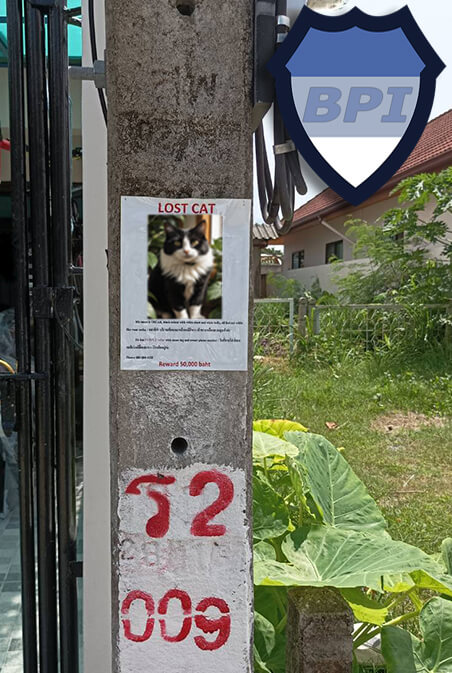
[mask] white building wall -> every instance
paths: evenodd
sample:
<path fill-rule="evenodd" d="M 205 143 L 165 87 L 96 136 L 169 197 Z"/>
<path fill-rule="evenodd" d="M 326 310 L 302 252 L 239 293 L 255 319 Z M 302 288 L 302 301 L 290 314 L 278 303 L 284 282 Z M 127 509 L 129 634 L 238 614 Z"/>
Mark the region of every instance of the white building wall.
<path fill-rule="evenodd" d="M 111 603 L 111 545 L 109 411 L 109 331 L 107 249 L 107 133 L 99 102 L 98 93 L 93 83 L 88 81 L 82 84 L 83 145 L 84 151 L 83 174 L 84 224 L 84 568 L 83 575 L 84 673 L 112 673 Z M 103 54 L 105 45 L 104 22 L 104 2 L 94 3 L 98 53 Z M 91 66 L 88 21 L 88 0 L 82 0 L 83 14 L 83 65 Z"/>
<path fill-rule="evenodd" d="M 337 234 L 332 231 L 319 222 L 314 222 L 294 230 L 284 237 L 284 243 L 285 247 L 283 265 L 283 273 L 286 277 L 298 280 L 304 288 L 310 289 L 315 281 L 319 280 L 322 290 L 333 292 L 337 290 L 336 278 L 341 275 L 345 275 L 352 270 L 367 264 L 365 259 L 357 260 L 354 255 L 353 244 L 342 237 L 347 236 L 345 223 L 351 219 L 361 219 L 371 223 L 375 222 L 388 210 L 395 207 L 399 207 L 398 198 L 394 196 L 381 202 L 347 211 L 335 217 L 325 217 L 324 220 L 337 231 Z M 343 268 L 339 270 L 336 265 L 325 264 L 326 244 L 343 239 L 344 263 Z M 304 249 L 305 267 L 302 269 L 291 269 L 292 254 Z M 432 246 L 428 246 L 432 258 L 440 258 L 442 245 Z M 435 205 L 433 200 L 425 209 L 423 218 L 427 221 L 431 218 Z M 443 218 L 449 226 L 449 239 L 452 240 L 452 215 L 447 215 Z"/>

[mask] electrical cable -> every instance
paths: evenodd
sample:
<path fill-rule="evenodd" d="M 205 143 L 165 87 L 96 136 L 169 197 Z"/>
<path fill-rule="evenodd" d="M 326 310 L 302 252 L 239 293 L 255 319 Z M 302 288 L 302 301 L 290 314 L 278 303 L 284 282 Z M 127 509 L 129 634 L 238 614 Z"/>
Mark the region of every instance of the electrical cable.
<path fill-rule="evenodd" d="M 64 323 L 58 312 L 56 307 L 54 307 L 54 315 L 56 320 L 66 337 L 76 350 L 83 352 L 83 345 L 76 340 L 70 332 Z"/>
<path fill-rule="evenodd" d="M 94 8 L 94 0 L 88 0 L 89 29 L 91 53 L 93 64 L 98 60 L 97 49 L 97 43 L 95 23 Z M 99 88 L 97 89 L 101 107 L 105 122 L 107 125 L 107 114 L 108 116 L 106 98 L 103 89 Z"/>
<path fill-rule="evenodd" d="M 273 108 L 273 126 L 275 165 L 274 180 L 271 176 L 262 121 L 255 132 L 255 143 L 258 189 L 261 212 L 265 223 L 273 225 L 279 235 L 284 235 L 290 230 L 294 214 L 295 190 L 301 195 L 306 194 L 307 188 L 301 170 L 298 153 L 288 133 L 281 115 L 277 102 L 275 100 Z M 290 30 L 290 24 L 287 14 L 287 0 L 276 0 L 276 45 L 280 45 Z"/>

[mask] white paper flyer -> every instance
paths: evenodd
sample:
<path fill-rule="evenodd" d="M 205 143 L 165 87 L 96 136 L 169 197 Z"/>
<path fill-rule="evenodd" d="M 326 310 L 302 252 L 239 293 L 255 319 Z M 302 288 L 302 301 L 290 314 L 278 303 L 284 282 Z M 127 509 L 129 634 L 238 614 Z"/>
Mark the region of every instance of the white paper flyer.
<path fill-rule="evenodd" d="M 127 370 L 246 370 L 248 354 L 249 254 L 251 201 L 236 199 L 170 199 L 124 196 L 121 200 L 121 368 Z"/>

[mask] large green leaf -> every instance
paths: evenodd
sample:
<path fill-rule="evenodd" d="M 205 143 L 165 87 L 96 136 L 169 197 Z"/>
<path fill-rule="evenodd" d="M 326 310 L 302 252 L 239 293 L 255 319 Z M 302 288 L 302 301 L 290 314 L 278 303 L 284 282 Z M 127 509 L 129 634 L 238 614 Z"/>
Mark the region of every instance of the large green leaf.
<path fill-rule="evenodd" d="M 452 602 L 438 597 L 436 597 L 427 602 L 423 608 L 420 615 L 420 626 L 423 637 L 423 641 L 417 649 L 416 647 L 415 656 L 416 662 L 422 661 L 426 671 L 431 671 L 435 673 L 449 673 L 452 669 Z"/>
<path fill-rule="evenodd" d="M 253 429 L 256 431 L 262 432 L 284 439 L 286 432 L 295 431 L 306 432 L 308 429 L 299 423 L 290 420 L 272 419 L 265 419 L 263 420 L 258 420 L 253 422 Z"/>
<path fill-rule="evenodd" d="M 382 629 L 382 650 L 388 669 L 388 673 L 451 673 L 452 669 L 452 602 L 435 596 L 425 604 L 420 615 L 420 626 L 423 638 L 419 640 L 402 629 L 387 627 Z"/>
<path fill-rule="evenodd" d="M 400 573 L 396 574 L 386 575 L 383 578 L 383 591 L 391 593 L 404 593 L 414 588 L 416 585 L 410 574 L 406 573 Z"/>
<path fill-rule="evenodd" d="M 266 665 L 266 663 L 270 657 L 275 645 L 275 629 L 273 625 L 269 620 L 259 613 L 255 611 L 254 626 L 254 643 L 255 651 L 254 653 L 259 667 L 264 670 L 269 670 Z"/>
<path fill-rule="evenodd" d="M 255 476 L 253 480 L 253 535 L 255 539 L 264 540 L 278 537 L 286 532 L 289 524 L 289 515 L 287 507 L 283 499 L 269 484 Z"/>
<path fill-rule="evenodd" d="M 256 645 L 253 645 L 254 663 L 253 669 L 255 673 L 273 673 L 262 659 Z"/>
<path fill-rule="evenodd" d="M 376 536 L 354 531 L 345 531 L 328 527 L 320 526 L 312 528 L 306 536 L 306 531 L 298 529 L 284 540 L 281 549 L 290 563 L 280 563 L 276 561 L 262 561 L 255 564 L 255 580 L 257 584 L 294 586 L 298 585 L 321 586 L 334 586 L 339 588 L 366 587 L 381 591 L 382 576 L 409 572 L 424 569 L 433 574 L 442 574 L 441 568 L 427 555 L 419 549 L 402 542 L 393 540 L 388 536 Z M 452 578 L 442 575 L 443 579 L 452 589 Z"/>
<path fill-rule="evenodd" d="M 441 549 L 443 562 L 445 566 L 448 573 L 452 575 L 452 538 L 447 538 L 442 542 Z"/>
<path fill-rule="evenodd" d="M 286 644 L 285 623 L 287 612 L 287 592 L 285 588 L 279 587 L 255 587 L 255 610 L 258 623 L 255 627 L 255 662 L 257 666 L 254 670 L 275 673 L 285 673 L 285 654 Z M 260 547 L 268 543 L 261 542 L 255 547 Z"/>
<path fill-rule="evenodd" d="M 383 627 L 381 637 L 382 651 L 387 667 L 387 673 L 417 673 L 418 669 L 416 668 L 413 649 L 413 644 L 420 642 L 407 631 L 398 627 Z"/>
<path fill-rule="evenodd" d="M 253 459 L 259 461 L 269 457 L 275 457 L 284 458 L 286 455 L 291 456 L 296 456 L 298 453 L 298 448 L 288 442 L 273 435 L 258 431 L 253 431 Z"/>
<path fill-rule="evenodd" d="M 299 514 L 299 525 L 307 523 L 318 523 L 323 521 L 322 516 L 307 486 L 307 474 L 305 466 L 300 460 L 287 456 L 286 463 L 291 484 L 298 502 Z"/>
<path fill-rule="evenodd" d="M 267 618 L 276 628 L 287 614 L 287 588 L 278 586 L 256 586 L 254 593 L 254 606 L 255 610 Z"/>
<path fill-rule="evenodd" d="M 367 596 L 361 588 L 349 588 L 347 589 L 342 589 L 341 593 L 352 609 L 355 617 L 358 622 L 364 622 L 380 626 L 384 625 L 388 612 L 388 608 Z"/>
<path fill-rule="evenodd" d="M 367 491 L 365 486 L 353 471 L 345 459 L 330 442 L 321 436 L 308 433 L 296 433 L 292 432 L 286 434 L 287 439 L 301 451 L 297 459 L 302 463 L 306 477 L 308 489 L 322 514 L 325 523 L 331 526 L 345 530 L 366 531 L 376 533 L 384 533 L 386 529 L 386 523 L 376 503 Z"/>
<path fill-rule="evenodd" d="M 253 559 L 255 563 L 260 561 L 267 560 L 276 560 L 276 552 L 274 547 L 269 542 L 261 541 L 253 546 Z"/>
<path fill-rule="evenodd" d="M 436 563 L 434 566 L 412 572 L 410 575 L 418 588 L 432 590 L 452 597 L 452 591 L 451 576 L 444 573 L 443 568 Z"/>
<path fill-rule="evenodd" d="M 284 630 L 276 635 L 276 643 L 272 653 L 267 663 L 268 666 L 273 673 L 286 673 L 286 635 Z"/>

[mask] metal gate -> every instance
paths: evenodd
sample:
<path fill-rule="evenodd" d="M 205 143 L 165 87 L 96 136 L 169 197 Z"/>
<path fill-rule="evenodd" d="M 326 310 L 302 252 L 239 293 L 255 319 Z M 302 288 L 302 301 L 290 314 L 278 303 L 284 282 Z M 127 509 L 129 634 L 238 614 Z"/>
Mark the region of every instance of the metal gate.
<path fill-rule="evenodd" d="M 76 560 L 76 529 L 74 451 L 74 338 L 72 332 L 74 288 L 70 250 L 71 240 L 71 180 L 68 81 L 67 16 L 62 0 L 7 0 L 11 145 L 12 213 L 16 277 L 15 310 L 17 373 L 1 374 L 3 402 L 11 389 L 15 389 L 18 444 L 21 540 L 23 640 L 24 673 L 76 673 L 78 669 L 78 642 L 76 578 L 80 570 Z M 34 599 L 38 588 L 38 606 Z"/>

